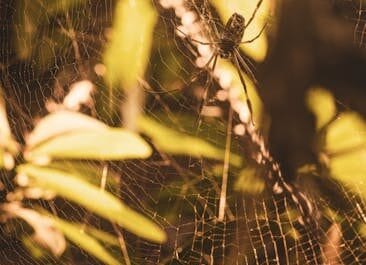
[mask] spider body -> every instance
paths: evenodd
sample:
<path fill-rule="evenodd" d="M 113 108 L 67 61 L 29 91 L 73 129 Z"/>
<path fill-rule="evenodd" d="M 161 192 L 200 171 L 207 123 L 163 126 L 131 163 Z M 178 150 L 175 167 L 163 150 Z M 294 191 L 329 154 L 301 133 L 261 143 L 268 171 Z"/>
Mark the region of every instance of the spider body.
<path fill-rule="evenodd" d="M 220 34 L 218 30 L 213 23 L 213 42 L 205 42 L 193 39 L 189 39 L 193 42 L 203 45 L 209 45 L 213 47 L 214 52 L 205 65 L 204 68 L 211 68 L 211 71 L 214 71 L 217 61 L 218 56 L 224 59 L 232 60 L 237 70 L 244 90 L 252 124 L 254 125 L 252 108 L 247 89 L 243 75 L 241 72 L 242 67 L 256 84 L 256 80 L 251 70 L 247 64 L 246 59 L 241 56 L 239 51 L 239 47 L 241 44 L 250 43 L 259 38 L 266 25 L 266 23 L 258 34 L 250 40 L 242 41 L 245 29 L 251 24 L 263 0 L 259 0 L 255 9 L 248 21 L 246 22 L 243 16 L 237 13 L 233 13 Z M 187 35 L 185 33 L 178 29 L 183 35 Z"/>
<path fill-rule="evenodd" d="M 244 17 L 237 13 L 234 13 L 230 18 L 226 24 L 224 29 L 221 35 L 220 41 L 218 44 L 218 52 L 221 58 L 229 59 L 233 56 L 235 49 L 239 47 L 239 43 L 240 44 L 244 34 L 245 25 L 245 21 Z"/>

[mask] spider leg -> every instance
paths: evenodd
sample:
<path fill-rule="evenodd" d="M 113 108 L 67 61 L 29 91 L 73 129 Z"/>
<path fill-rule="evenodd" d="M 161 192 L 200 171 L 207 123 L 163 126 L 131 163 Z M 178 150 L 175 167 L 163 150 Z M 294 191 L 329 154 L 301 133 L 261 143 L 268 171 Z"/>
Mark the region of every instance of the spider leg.
<path fill-rule="evenodd" d="M 262 3 L 263 1 L 264 0 L 259 0 L 257 3 L 257 5 L 253 13 L 252 14 L 252 15 L 245 26 L 245 28 L 249 26 L 253 20 Z"/>
<path fill-rule="evenodd" d="M 204 42 L 197 40 L 196 40 L 192 38 L 184 32 L 178 28 L 175 29 L 180 32 L 182 34 L 189 40 L 196 43 L 203 45 L 212 45 L 216 43 L 214 42 Z"/>
<path fill-rule="evenodd" d="M 267 25 L 267 22 L 266 22 L 258 34 L 253 38 L 249 40 L 241 42 L 240 44 L 249 43 L 253 42 L 254 41 L 259 38 L 261 34 L 262 34 L 264 30 Z"/>
<path fill-rule="evenodd" d="M 246 85 L 244 78 L 240 70 L 240 67 L 238 59 L 236 54 L 234 54 L 234 62 L 238 72 L 240 80 L 243 86 L 246 98 L 246 101 L 250 114 L 251 123 L 253 124 L 254 127 L 253 113 L 251 101 L 250 101 Z"/>
<path fill-rule="evenodd" d="M 246 72 L 250 75 L 250 77 L 255 84 L 257 85 L 258 83 L 257 79 L 256 79 L 254 74 L 253 72 L 247 63 L 246 64 L 245 58 L 242 57 L 239 52 L 238 49 L 234 49 L 234 53 L 235 53 L 240 63 L 243 67 Z M 254 67 L 252 64 L 251 65 Z"/>
<path fill-rule="evenodd" d="M 205 83 L 204 86 L 204 91 L 203 100 L 201 105 L 199 109 L 199 113 L 201 113 L 203 106 L 205 106 L 207 102 L 207 97 L 209 84 L 212 82 L 212 73 L 214 72 L 216 65 L 218 57 L 218 55 L 215 51 L 209 60 L 204 67 L 205 69 L 209 68 L 209 66 L 213 59 L 213 64 L 211 69 L 210 71 L 209 78 L 207 78 Z"/>
<path fill-rule="evenodd" d="M 214 63 L 215 65 L 216 63 L 217 58 L 215 59 L 215 55 L 216 56 L 219 55 L 215 52 L 214 52 L 206 63 L 202 68 L 202 69 L 194 74 L 193 75 L 191 79 L 191 81 L 194 81 L 200 74 L 206 70 L 206 72 L 208 67 L 209 69 L 209 66 L 212 61 L 212 60 L 216 59 L 215 60 Z"/>

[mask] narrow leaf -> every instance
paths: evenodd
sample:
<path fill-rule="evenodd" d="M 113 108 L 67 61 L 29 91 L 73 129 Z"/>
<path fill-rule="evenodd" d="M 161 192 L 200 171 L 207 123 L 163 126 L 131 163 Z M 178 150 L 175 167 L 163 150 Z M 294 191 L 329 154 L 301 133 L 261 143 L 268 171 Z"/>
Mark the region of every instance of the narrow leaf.
<path fill-rule="evenodd" d="M 177 155 L 188 155 L 199 158 L 203 157 L 220 160 L 224 160 L 224 150 L 220 149 L 205 141 L 197 137 L 195 137 L 178 132 L 162 125 L 152 119 L 145 116 L 141 116 L 138 121 L 138 126 L 140 131 L 150 137 L 155 145 L 162 151 L 172 154 Z M 242 162 L 240 156 L 231 153 L 231 163 L 236 166 L 240 166 Z"/>
<path fill-rule="evenodd" d="M 118 1 L 115 11 L 113 28 L 111 40 L 107 47 L 104 56 L 104 62 L 107 68 L 106 80 L 113 86 L 118 86 L 122 85 L 124 89 L 134 88 L 138 79 L 143 76 L 149 57 L 150 50 L 152 45 L 153 30 L 156 22 L 156 14 L 151 5 L 150 0 L 139 0 L 137 1 Z"/>
<path fill-rule="evenodd" d="M 68 239 L 76 245 L 102 261 L 106 264 L 111 265 L 116 265 L 120 264 L 97 240 L 93 237 L 82 230 L 78 224 L 74 224 L 70 223 L 58 218 L 54 217 L 53 216 L 53 220 L 56 227 L 61 230 Z"/>
<path fill-rule="evenodd" d="M 18 173 L 27 175 L 30 179 L 33 186 L 38 186 L 42 188 L 54 191 L 58 195 L 83 206 L 92 212 L 120 225 L 122 227 L 139 236 L 155 242 L 161 242 L 165 241 L 166 237 L 165 233 L 155 224 L 145 217 L 131 209 L 110 193 L 102 190 L 98 187 L 68 173 L 58 170 L 37 166 L 30 164 L 24 164 L 17 168 Z"/>
<path fill-rule="evenodd" d="M 107 160 L 135 159 L 140 158 L 146 158 L 150 156 L 152 151 L 150 147 L 141 137 L 134 133 L 124 129 L 107 129 L 109 130 L 97 131 L 77 131 L 59 136 L 51 139 L 29 151 L 26 153 L 27 160 L 33 160 L 39 157 L 44 157 L 70 159 L 84 159 Z"/>
<path fill-rule="evenodd" d="M 95 119 L 83 114 L 76 112 L 62 110 L 64 111 L 58 111 L 50 114 L 40 120 L 37 125 L 32 132 L 27 138 L 27 146 L 29 149 L 42 142 L 56 136 L 64 133 L 78 130 L 99 131 L 104 130 L 108 128 L 105 124 Z"/>

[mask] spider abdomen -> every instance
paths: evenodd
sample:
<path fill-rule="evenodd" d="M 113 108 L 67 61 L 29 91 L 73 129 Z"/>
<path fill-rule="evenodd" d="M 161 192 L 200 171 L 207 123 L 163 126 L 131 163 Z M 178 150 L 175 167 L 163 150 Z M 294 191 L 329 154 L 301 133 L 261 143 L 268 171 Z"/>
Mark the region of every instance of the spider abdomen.
<path fill-rule="evenodd" d="M 222 58 L 230 58 L 232 55 L 234 51 L 239 45 L 244 34 L 245 25 L 245 21 L 244 17 L 237 13 L 234 13 L 230 18 L 226 24 L 224 30 L 222 34 L 220 43 L 219 44 L 219 53 Z"/>
<path fill-rule="evenodd" d="M 238 45 L 231 39 L 227 38 L 229 39 L 222 39 L 219 45 L 219 53 L 221 58 L 225 58 L 226 59 L 231 58 L 232 55 L 234 50 Z"/>

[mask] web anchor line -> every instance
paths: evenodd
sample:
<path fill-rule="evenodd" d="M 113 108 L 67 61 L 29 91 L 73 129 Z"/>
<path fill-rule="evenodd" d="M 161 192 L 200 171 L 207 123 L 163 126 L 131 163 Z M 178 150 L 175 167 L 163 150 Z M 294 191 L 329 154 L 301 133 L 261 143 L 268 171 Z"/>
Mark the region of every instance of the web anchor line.
<path fill-rule="evenodd" d="M 313 202 L 304 192 L 300 191 L 297 186 L 289 182 L 284 179 L 278 162 L 274 160 L 270 153 L 270 152 L 265 143 L 263 138 L 256 130 L 244 123 L 246 130 L 247 134 L 250 138 L 251 143 L 255 144 L 259 151 L 254 152 L 252 156 L 258 165 L 263 166 L 268 170 L 267 176 L 268 184 L 274 194 L 277 195 L 285 194 L 289 195 L 292 200 L 298 209 L 300 214 L 298 221 L 302 226 L 316 228 L 318 227 L 316 218 L 317 212 Z"/>
<path fill-rule="evenodd" d="M 300 239 L 301 243 L 300 245 L 303 250 L 307 264 L 322 264 L 322 248 L 320 244 L 320 229 L 318 221 L 318 213 L 314 203 L 311 199 L 294 184 L 289 182 L 284 179 L 278 162 L 272 157 L 266 144 L 263 138 L 258 131 L 247 123 L 243 122 L 245 130 L 251 144 L 253 144 L 257 151 L 251 153 L 252 157 L 258 165 L 264 167 L 266 171 L 264 175 L 266 178 L 266 185 L 270 188 L 274 195 L 288 197 L 298 210 L 299 214 L 295 228 L 301 235 Z"/>
<path fill-rule="evenodd" d="M 268 148 L 259 132 L 247 122 L 242 122 L 250 142 L 253 144 L 257 151 L 252 152 L 251 155 L 255 162 L 266 169 L 264 176 L 266 177 L 266 185 L 270 188 L 274 195 L 289 197 L 299 212 L 299 216 L 297 219 L 297 226 L 294 227 L 301 235 L 301 247 L 305 254 L 309 249 L 311 253 L 305 255 L 305 259 L 307 260 L 307 264 L 322 264 L 322 249 L 320 243 L 320 229 L 318 221 L 318 213 L 314 203 L 311 199 L 294 184 L 289 182 L 284 179 L 279 164 L 271 155 Z"/>

